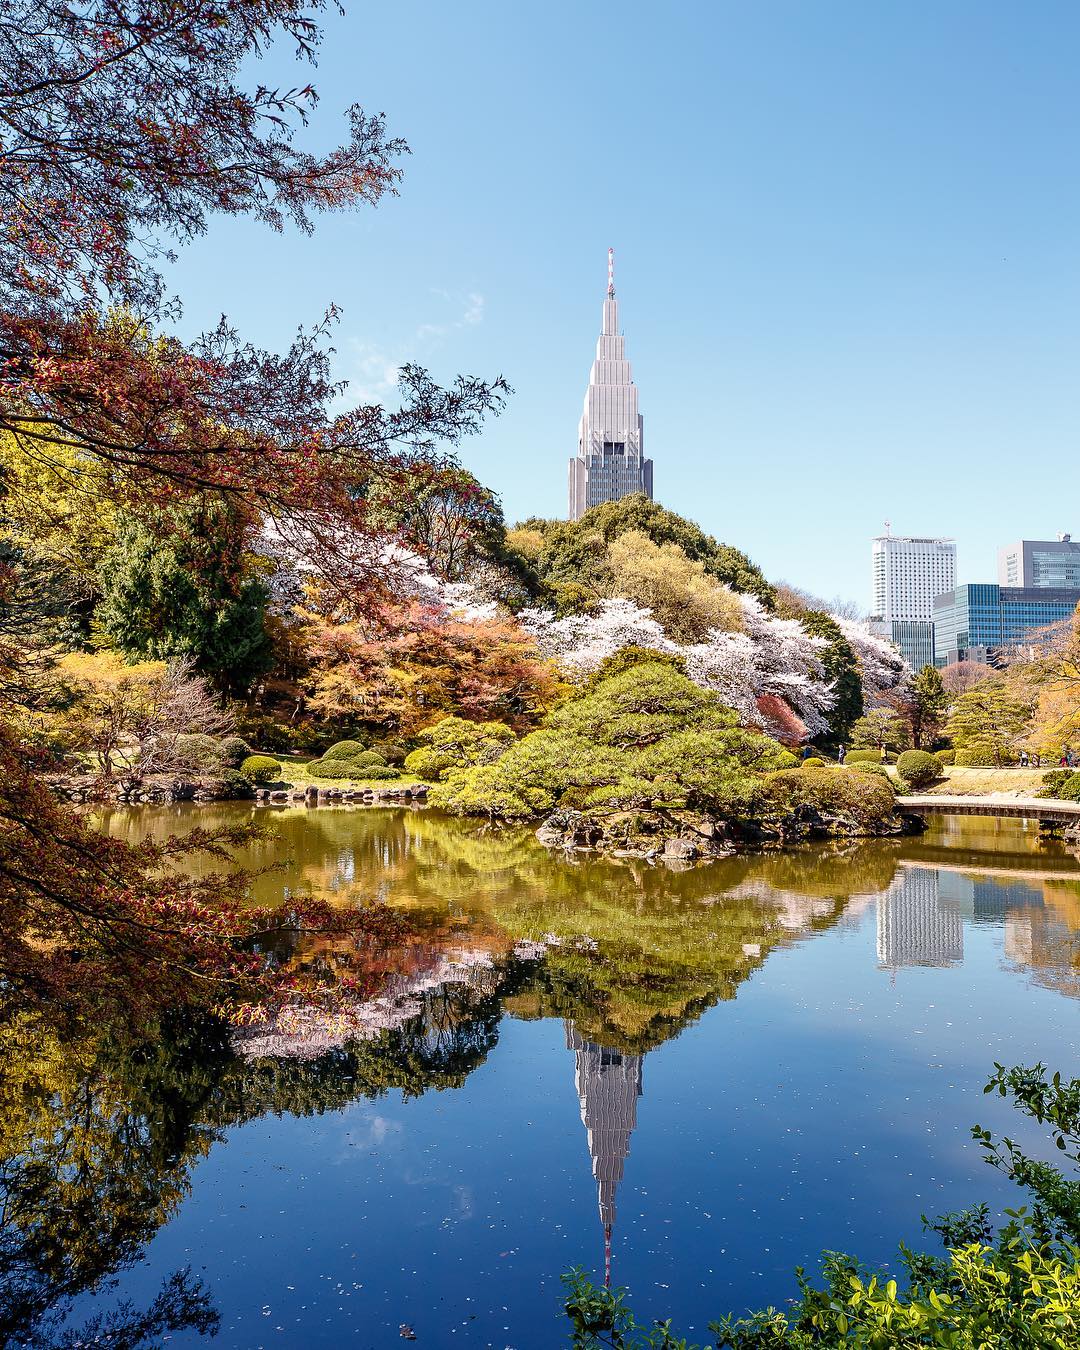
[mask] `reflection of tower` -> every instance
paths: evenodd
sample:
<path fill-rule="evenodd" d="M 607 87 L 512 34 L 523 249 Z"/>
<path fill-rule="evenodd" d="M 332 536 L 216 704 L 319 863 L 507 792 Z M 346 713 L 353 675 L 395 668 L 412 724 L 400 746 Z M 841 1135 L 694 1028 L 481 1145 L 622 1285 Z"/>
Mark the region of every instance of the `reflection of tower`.
<path fill-rule="evenodd" d="M 907 966 L 943 967 L 963 961 L 963 920 L 958 908 L 941 902 L 936 869 L 904 868 L 890 887 L 877 901 L 878 932 L 877 943 L 879 966 L 891 969 Z"/>
<path fill-rule="evenodd" d="M 594 1176 L 597 1182 L 599 1211 L 605 1239 L 605 1282 L 610 1284 L 611 1235 L 616 1215 L 615 1198 L 636 1120 L 637 1099 L 642 1093 L 642 1055 L 631 1055 L 584 1040 L 570 1020 L 565 1025 L 567 1047 L 576 1052 L 575 1082 L 581 1107 L 581 1117 L 587 1131 Z"/>

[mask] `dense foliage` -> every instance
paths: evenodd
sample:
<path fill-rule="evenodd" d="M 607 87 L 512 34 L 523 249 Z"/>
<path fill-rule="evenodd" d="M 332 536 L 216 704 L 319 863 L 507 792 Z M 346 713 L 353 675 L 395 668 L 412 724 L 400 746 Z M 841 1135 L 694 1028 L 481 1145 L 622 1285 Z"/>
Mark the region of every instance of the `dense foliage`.
<path fill-rule="evenodd" d="M 612 594 L 612 568 L 608 546 L 630 532 L 645 536 L 655 547 L 668 549 L 666 556 L 676 562 L 680 558 L 700 565 L 705 574 L 734 591 L 754 595 L 771 609 L 775 594 L 758 567 L 737 549 L 717 542 L 692 522 L 637 494 L 590 508 L 577 523 L 531 519 L 511 532 L 509 542 L 527 557 L 560 614 L 579 612 L 603 596 Z"/>

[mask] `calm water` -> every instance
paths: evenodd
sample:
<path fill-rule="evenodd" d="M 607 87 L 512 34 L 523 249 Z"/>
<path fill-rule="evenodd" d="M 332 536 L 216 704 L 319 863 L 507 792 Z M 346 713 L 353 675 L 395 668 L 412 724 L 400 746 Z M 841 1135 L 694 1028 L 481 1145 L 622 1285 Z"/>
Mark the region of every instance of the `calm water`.
<path fill-rule="evenodd" d="M 525 831 L 498 834 L 430 812 L 284 809 L 273 814 L 280 838 L 251 852 L 251 864 L 285 864 L 257 879 L 259 900 L 303 892 L 349 899 L 375 895 L 412 913 L 418 936 L 368 963 L 385 994 L 374 1039 L 306 1062 L 244 1059 L 181 1025 L 134 1053 L 102 1035 L 72 1046 L 37 1036 L 4 1048 L 0 1176 L 4 1221 L 0 1297 L 42 1310 L 66 1287 L 77 1324 L 124 1298 L 145 1307 L 175 1270 L 188 1266 L 205 1281 L 221 1318 L 218 1347 L 391 1347 L 409 1323 L 421 1346 L 546 1348 L 563 1343 L 558 1274 L 573 1264 L 589 1268 L 631 1287 L 639 1313 L 675 1314 L 680 1328 L 703 1339 L 710 1316 L 789 1297 L 792 1269 L 830 1246 L 888 1263 L 900 1239 L 919 1241 L 921 1218 L 985 1198 L 1000 1207 L 1017 1196 L 980 1158 L 967 1130 L 975 1122 L 1033 1140 L 1015 1113 L 980 1091 L 993 1062 L 1043 1061 L 1078 1074 L 1080 862 L 1018 824 L 946 820 L 921 839 L 728 861 L 681 872 L 599 860 L 555 861 Z M 109 814 L 107 828 L 128 838 L 244 816 L 246 808 L 141 808 Z M 319 949 L 279 953 L 291 961 L 333 961 Z M 83 1292 L 114 1267 L 117 1287 Z M 205 1343 L 189 1329 L 170 1345 Z"/>

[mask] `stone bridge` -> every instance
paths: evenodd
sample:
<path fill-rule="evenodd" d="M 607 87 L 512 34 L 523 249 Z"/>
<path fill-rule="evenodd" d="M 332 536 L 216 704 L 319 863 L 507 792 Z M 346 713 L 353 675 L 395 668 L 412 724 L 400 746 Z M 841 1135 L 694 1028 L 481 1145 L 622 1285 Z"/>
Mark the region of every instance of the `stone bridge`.
<path fill-rule="evenodd" d="M 898 796 L 897 803 L 904 810 L 915 814 L 940 813 L 1009 818 L 1037 819 L 1041 822 L 1060 824 L 1080 824 L 1080 803 L 1053 799 L 958 796 L 939 794 Z"/>

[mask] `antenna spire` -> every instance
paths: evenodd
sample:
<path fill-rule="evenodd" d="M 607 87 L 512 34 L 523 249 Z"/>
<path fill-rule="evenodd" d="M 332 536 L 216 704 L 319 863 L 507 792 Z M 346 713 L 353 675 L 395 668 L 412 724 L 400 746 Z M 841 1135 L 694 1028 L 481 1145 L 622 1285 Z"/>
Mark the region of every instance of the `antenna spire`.
<path fill-rule="evenodd" d="M 608 252 L 608 281 L 607 294 L 609 298 L 613 298 L 615 294 L 614 277 L 614 249 L 609 247 Z"/>

